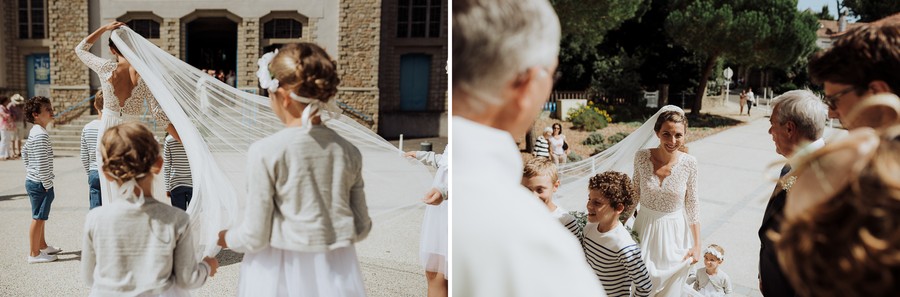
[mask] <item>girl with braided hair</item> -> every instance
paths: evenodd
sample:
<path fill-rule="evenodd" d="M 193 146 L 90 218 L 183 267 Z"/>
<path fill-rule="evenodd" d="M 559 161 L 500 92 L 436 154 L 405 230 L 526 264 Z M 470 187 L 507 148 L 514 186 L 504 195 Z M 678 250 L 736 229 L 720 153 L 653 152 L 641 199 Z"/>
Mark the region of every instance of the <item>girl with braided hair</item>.
<path fill-rule="evenodd" d="M 359 149 L 323 122 L 322 113 L 330 113 L 337 107 L 329 104 L 336 93 L 339 80 L 335 63 L 321 47 L 311 43 L 301 43 L 288 46 L 260 58 L 260 85 L 269 90 L 270 106 L 285 128 L 252 144 L 247 154 L 248 187 L 242 223 L 219 233 L 219 245 L 244 254 L 238 290 L 238 296 L 366 296 L 354 243 L 365 239 L 372 227 L 367 207 L 362 174 L 362 158 Z"/>
<path fill-rule="evenodd" d="M 91 296 L 136 295 L 145 296 L 190 296 L 187 290 L 200 287 L 210 277 L 216 273 L 218 263 L 215 258 L 207 257 L 201 261 L 197 261 L 188 214 L 179 209 L 155 200 L 150 190 L 155 176 L 161 169 L 163 160 L 160 154 L 160 145 L 146 126 L 136 122 L 128 122 L 108 129 L 101 138 L 102 172 L 108 180 L 118 185 L 118 195 L 121 199 L 110 201 L 88 212 L 85 222 L 82 256 L 82 277 L 91 288 Z"/>

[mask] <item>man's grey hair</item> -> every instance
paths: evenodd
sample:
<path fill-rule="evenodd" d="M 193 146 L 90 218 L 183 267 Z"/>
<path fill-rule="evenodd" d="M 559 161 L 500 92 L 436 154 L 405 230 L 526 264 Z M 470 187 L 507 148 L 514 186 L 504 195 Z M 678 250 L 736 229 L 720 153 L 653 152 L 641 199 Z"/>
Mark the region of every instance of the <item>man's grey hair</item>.
<path fill-rule="evenodd" d="M 828 112 L 825 105 L 818 96 L 808 90 L 792 90 L 774 98 L 775 103 L 773 109 L 778 111 L 774 120 L 780 124 L 784 124 L 789 121 L 793 122 L 797 127 L 798 132 L 801 136 L 811 140 L 816 140 L 822 137 Z"/>
<path fill-rule="evenodd" d="M 495 105 L 500 104 L 499 92 L 503 85 L 514 79 L 526 69 L 537 66 L 552 66 L 558 58 L 561 32 L 559 20 L 553 8 L 547 0 L 455 0 L 452 5 L 452 80 L 453 88 L 467 92 L 474 102 L 468 102 L 472 107 L 478 109 L 486 105 Z"/>

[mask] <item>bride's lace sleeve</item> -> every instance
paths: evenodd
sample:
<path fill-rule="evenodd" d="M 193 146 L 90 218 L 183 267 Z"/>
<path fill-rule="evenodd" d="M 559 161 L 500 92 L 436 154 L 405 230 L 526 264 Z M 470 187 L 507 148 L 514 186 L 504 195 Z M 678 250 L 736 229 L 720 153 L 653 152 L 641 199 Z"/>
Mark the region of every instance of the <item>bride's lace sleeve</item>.
<path fill-rule="evenodd" d="M 686 167 L 688 171 L 687 187 L 685 193 L 685 209 L 688 221 L 691 224 L 700 224 L 699 214 L 698 177 L 697 160 L 692 156 L 688 155 Z"/>
<path fill-rule="evenodd" d="M 132 100 L 140 100 L 137 102 L 143 102 L 149 110 L 150 114 L 159 125 L 164 127 L 169 124 L 169 119 L 159 104 L 156 97 L 153 95 L 145 81 L 142 78 L 138 80 L 138 84 L 134 89 L 132 93 Z M 126 113 L 141 114 L 142 109 L 127 111 L 128 107 L 126 105 Z M 142 105 L 132 105 L 136 108 L 143 108 Z"/>
<path fill-rule="evenodd" d="M 155 120 L 160 123 L 161 126 L 166 126 L 170 122 L 167 116 L 159 104 L 156 98 L 152 94 L 147 98 L 150 108 L 151 112 Z"/>
<path fill-rule="evenodd" d="M 82 62 L 95 72 L 96 72 L 102 81 L 107 81 L 111 77 L 112 73 L 117 67 L 117 63 L 111 60 L 100 58 L 89 51 L 93 44 L 87 42 L 87 37 L 74 48 L 76 54 Z"/>

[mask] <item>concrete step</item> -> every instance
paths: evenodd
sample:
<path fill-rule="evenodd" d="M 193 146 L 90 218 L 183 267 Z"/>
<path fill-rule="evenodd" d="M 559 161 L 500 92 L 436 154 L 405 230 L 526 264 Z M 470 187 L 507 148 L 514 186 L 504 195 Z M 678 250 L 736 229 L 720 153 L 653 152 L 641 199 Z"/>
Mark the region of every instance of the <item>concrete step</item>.
<path fill-rule="evenodd" d="M 70 153 L 74 152 L 76 153 L 80 150 L 82 129 L 86 125 L 98 117 L 94 115 L 85 114 L 80 117 L 71 121 L 64 125 L 56 126 L 51 127 L 48 132 L 50 136 L 52 146 L 55 151 Z M 166 135 L 165 128 L 157 126 L 155 130 L 151 127 L 158 141 L 163 141 Z"/>

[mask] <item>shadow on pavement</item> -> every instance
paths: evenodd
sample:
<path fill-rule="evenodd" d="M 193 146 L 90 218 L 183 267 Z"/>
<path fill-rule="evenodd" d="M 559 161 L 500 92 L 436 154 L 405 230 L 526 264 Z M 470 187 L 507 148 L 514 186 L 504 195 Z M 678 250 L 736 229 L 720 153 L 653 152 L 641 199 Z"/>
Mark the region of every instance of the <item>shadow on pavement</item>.
<path fill-rule="evenodd" d="M 743 122 L 732 118 L 711 114 L 706 114 L 696 115 L 688 113 L 688 122 L 690 127 L 699 128 L 705 127 L 712 128 L 732 126 L 744 123 Z"/>
<path fill-rule="evenodd" d="M 57 254 L 56 255 L 60 258 L 55 262 L 76 261 L 80 261 L 81 259 L 81 250 L 77 250 L 79 251 L 75 251 L 61 252 Z M 61 256 L 65 256 L 68 255 L 74 255 L 74 257 L 68 257 L 64 258 Z"/>
<path fill-rule="evenodd" d="M 230 265 L 241 262 L 243 258 L 243 254 L 241 253 L 234 252 L 229 249 L 222 249 L 216 256 L 217 261 L 219 262 L 219 266 L 225 266 Z"/>
<path fill-rule="evenodd" d="M 26 198 L 28 197 L 26 193 L 24 193 L 20 194 L 4 195 L 0 196 L 0 202 L 10 200 L 14 200 Z"/>

